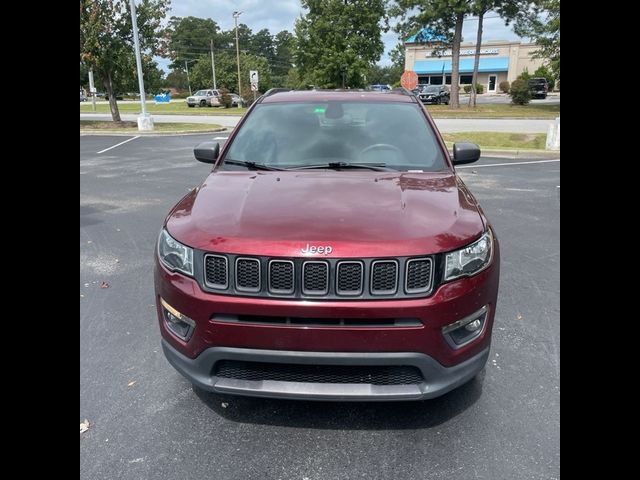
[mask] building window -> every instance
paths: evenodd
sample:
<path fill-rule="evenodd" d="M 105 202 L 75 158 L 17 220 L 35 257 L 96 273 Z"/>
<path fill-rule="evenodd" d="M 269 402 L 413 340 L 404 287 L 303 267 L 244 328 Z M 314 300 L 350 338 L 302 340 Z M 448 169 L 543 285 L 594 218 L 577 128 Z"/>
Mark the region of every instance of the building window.
<path fill-rule="evenodd" d="M 446 75 L 446 85 L 451 85 L 451 75 Z"/>
<path fill-rule="evenodd" d="M 461 75 L 460 78 L 460 84 L 472 84 L 472 75 Z"/>
<path fill-rule="evenodd" d="M 429 84 L 429 77 L 427 76 L 418 76 L 418 82 L 420 85 L 424 85 Z"/>
<path fill-rule="evenodd" d="M 443 80 L 442 76 L 431 76 L 430 79 L 430 84 L 433 85 L 442 85 L 443 81 Z"/>

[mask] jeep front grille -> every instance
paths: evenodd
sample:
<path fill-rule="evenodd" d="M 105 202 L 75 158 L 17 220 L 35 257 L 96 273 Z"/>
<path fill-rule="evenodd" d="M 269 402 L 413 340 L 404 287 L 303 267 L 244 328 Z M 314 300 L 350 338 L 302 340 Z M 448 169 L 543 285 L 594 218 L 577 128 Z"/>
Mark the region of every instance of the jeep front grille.
<path fill-rule="evenodd" d="M 199 255 L 201 270 L 196 269 L 196 277 L 200 277 L 203 289 L 217 294 L 282 298 L 335 299 L 372 299 L 425 297 L 431 294 L 438 274 L 434 257 L 413 257 L 342 259 L 327 258 L 323 259 L 262 257 L 248 257 L 235 255 L 204 252 L 195 250 L 194 255 Z"/>

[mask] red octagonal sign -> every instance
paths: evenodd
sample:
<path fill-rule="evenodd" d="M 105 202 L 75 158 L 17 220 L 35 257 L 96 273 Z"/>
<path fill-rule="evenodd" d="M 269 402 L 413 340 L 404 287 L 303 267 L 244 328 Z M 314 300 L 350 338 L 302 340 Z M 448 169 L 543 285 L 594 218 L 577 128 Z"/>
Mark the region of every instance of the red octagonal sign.
<path fill-rule="evenodd" d="M 402 87 L 407 88 L 405 89 L 411 90 L 415 89 L 418 83 L 418 78 L 417 74 L 413 71 L 404 71 L 401 77 L 401 83 Z"/>

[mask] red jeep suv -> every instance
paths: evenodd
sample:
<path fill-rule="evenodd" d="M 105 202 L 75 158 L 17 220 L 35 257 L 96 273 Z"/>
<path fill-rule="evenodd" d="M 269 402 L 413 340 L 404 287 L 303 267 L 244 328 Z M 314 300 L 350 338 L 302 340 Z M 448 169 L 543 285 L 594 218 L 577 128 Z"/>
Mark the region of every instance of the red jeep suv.
<path fill-rule="evenodd" d="M 499 283 L 499 251 L 497 238 L 476 200 L 454 171 L 454 165 L 476 161 L 481 154 L 476 144 L 456 143 L 451 158 L 431 117 L 414 94 L 403 90 L 387 92 L 347 91 L 271 91 L 256 100 L 221 149 L 216 142 L 204 142 L 194 149 L 196 159 L 214 165 L 203 183 L 180 200 L 166 218 L 156 247 L 155 290 L 163 350 L 169 362 L 198 388 L 220 393 L 282 398 L 330 400 L 416 400 L 437 397 L 472 379 L 484 366 L 488 358 Z"/>

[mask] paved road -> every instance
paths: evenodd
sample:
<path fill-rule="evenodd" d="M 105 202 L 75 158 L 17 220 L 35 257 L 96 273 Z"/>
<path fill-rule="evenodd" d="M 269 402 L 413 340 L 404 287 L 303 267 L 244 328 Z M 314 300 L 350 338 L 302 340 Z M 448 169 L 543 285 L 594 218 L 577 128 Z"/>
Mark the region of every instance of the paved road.
<path fill-rule="evenodd" d="M 559 478 L 559 162 L 510 165 L 511 160 L 487 158 L 459 170 L 491 219 L 501 241 L 502 275 L 491 357 L 483 376 L 439 399 L 418 403 L 350 404 L 283 401 L 237 398 L 224 405 L 216 395 L 198 394 L 163 358 L 153 302 L 152 269 L 153 246 L 162 221 L 171 206 L 205 177 L 210 167 L 193 160 L 192 149 L 199 136 L 141 137 L 100 154 L 96 153 L 123 141 L 121 136 L 81 136 L 80 287 L 81 420 L 88 419 L 92 425 L 81 437 L 81 479 L 222 479 L 226 480 L 425 479 L 550 480 Z M 98 287 L 105 280 L 110 288 Z"/>
<path fill-rule="evenodd" d="M 549 125 L 554 120 L 506 119 L 435 119 L 437 125 L 442 133 L 469 131 L 486 131 L 528 133 L 546 133 Z M 211 123 L 231 127 L 235 126 L 241 117 L 237 116 L 209 115 L 205 116 L 193 115 L 157 115 L 153 114 L 154 121 L 160 123 L 174 122 L 191 123 Z M 111 120 L 111 114 L 80 114 L 80 120 Z M 138 114 L 121 114 L 122 120 L 129 121 L 137 121 Z"/>

